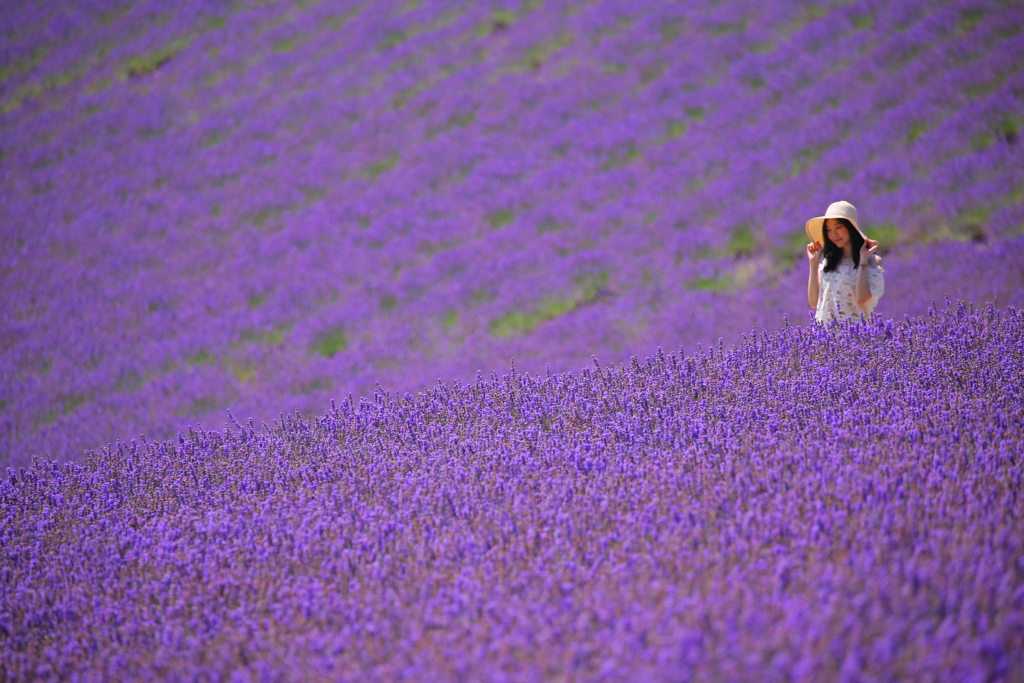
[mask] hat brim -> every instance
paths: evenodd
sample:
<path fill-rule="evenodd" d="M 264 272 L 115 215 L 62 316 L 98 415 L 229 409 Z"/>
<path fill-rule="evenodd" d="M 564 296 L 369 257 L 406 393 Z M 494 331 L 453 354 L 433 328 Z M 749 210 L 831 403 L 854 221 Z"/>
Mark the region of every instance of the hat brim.
<path fill-rule="evenodd" d="M 825 215 L 808 220 L 805 225 L 805 230 L 810 241 L 824 246 L 823 227 L 824 223 L 828 218 L 843 219 L 848 220 L 865 240 L 867 239 L 866 235 L 860 229 L 856 221 L 845 216 L 829 215 Z"/>

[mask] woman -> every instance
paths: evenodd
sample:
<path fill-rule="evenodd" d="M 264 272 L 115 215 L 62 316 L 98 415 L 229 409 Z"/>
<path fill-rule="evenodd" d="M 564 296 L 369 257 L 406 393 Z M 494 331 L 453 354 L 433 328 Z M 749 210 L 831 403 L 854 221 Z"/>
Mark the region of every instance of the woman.
<path fill-rule="evenodd" d="M 811 241 L 806 248 L 810 268 L 807 293 L 809 306 L 816 309 L 815 319 L 819 322 L 834 320 L 859 320 L 863 317 L 870 318 L 884 290 L 884 274 L 881 257 L 876 255 L 878 241 L 867 239 L 858 226 L 856 208 L 848 202 L 840 201 L 829 205 L 825 215 L 808 220 L 804 228 Z"/>

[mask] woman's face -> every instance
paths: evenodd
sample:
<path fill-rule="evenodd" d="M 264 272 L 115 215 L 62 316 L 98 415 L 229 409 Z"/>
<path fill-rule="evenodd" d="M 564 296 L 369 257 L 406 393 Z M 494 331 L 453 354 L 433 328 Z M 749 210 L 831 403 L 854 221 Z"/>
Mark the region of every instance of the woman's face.
<path fill-rule="evenodd" d="M 828 239 L 836 246 L 842 249 L 850 242 L 849 232 L 847 227 L 840 221 L 833 219 L 826 219 L 824 226 Z"/>

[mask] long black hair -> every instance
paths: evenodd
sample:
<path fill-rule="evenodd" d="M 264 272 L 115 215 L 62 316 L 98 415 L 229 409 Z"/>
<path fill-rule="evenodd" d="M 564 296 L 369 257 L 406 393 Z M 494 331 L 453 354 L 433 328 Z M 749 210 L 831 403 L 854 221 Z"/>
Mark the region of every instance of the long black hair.
<path fill-rule="evenodd" d="M 833 272 L 843 258 L 843 250 L 834 244 L 828 237 L 827 230 L 823 222 L 822 228 L 823 246 L 824 272 Z M 860 250 L 864 243 L 864 238 L 848 219 L 842 218 L 834 218 L 846 227 L 849 235 L 852 252 L 852 257 L 855 268 L 859 267 L 859 256 Z"/>

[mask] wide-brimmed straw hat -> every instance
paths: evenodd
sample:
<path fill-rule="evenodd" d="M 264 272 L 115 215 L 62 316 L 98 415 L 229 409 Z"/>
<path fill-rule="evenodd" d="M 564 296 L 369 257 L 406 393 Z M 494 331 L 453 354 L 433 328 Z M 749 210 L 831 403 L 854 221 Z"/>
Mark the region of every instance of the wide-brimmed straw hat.
<path fill-rule="evenodd" d="M 846 201 L 838 201 L 829 205 L 826 211 L 825 215 L 813 218 L 806 222 L 805 227 L 807 235 L 812 242 L 824 245 L 823 230 L 824 221 L 829 218 L 844 219 L 849 221 L 863 238 L 867 239 L 863 232 L 859 227 L 857 217 L 857 210 L 853 205 Z"/>

